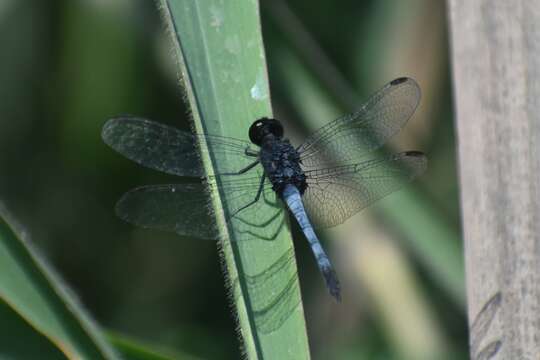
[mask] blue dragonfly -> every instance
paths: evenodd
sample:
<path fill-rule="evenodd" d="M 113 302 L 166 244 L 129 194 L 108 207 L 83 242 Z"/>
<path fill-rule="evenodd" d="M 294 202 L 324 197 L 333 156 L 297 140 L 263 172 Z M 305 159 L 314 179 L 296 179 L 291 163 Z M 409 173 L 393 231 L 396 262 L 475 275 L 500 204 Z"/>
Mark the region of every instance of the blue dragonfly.
<path fill-rule="evenodd" d="M 173 175 L 202 178 L 207 182 L 142 186 L 127 192 L 116 205 L 116 214 L 124 220 L 142 227 L 176 232 L 180 235 L 219 240 L 221 232 L 214 216 L 209 210 L 208 186 L 215 186 L 237 205 L 225 214 L 228 223 L 234 226 L 234 221 L 247 211 L 253 211 L 266 204 L 266 195 L 271 192 L 286 205 L 298 223 L 309 243 L 330 294 L 340 302 L 341 287 L 333 267 L 314 230 L 339 225 L 370 204 L 398 189 L 425 171 L 427 163 L 426 155 L 417 151 L 408 151 L 384 156 L 373 153 L 402 128 L 417 108 L 420 98 L 420 88 L 413 79 L 404 77 L 393 80 L 374 94 L 357 111 L 330 122 L 313 133 L 300 146 L 295 147 L 285 138 L 282 125 L 278 120 L 267 118 L 257 119 L 251 126 L 248 133 L 250 141 L 204 134 L 194 134 L 148 120 L 134 117 L 120 117 L 109 120 L 104 126 L 102 133 L 103 140 L 117 152 L 146 167 Z M 200 159 L 203 151 L 210 156 L 218 172 L 208 177 Z"/>

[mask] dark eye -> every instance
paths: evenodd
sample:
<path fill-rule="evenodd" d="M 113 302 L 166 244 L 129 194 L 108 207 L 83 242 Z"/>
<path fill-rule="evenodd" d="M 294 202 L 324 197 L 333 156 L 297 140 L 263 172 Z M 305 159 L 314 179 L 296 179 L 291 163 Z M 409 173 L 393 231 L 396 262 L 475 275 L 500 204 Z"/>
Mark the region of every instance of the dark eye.
<path fill-rule="evenodd" d="M 250 139 L 253 143 L 257 145 L 261 145 L 262 140 L 266 135 L 270 133 L 278 137 L 283 137 L 283 129 L 281 125 L 278 120 L 267 118 L 262 118 L 255 121 L 252 125 L 249 130 L 249 135 Z"/>

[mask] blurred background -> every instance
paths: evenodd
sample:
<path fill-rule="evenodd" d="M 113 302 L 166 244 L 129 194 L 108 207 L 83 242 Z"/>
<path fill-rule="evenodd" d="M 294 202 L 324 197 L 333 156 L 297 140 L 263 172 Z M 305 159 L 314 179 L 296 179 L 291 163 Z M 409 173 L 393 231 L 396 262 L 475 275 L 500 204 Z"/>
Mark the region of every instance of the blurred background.
<path fill-rule="evenodd" d="M 189 119 L 177 78 L 173 50 L 155 3 L 141 0 L 1 0 L 0 5 L 0 41 L 4 47 L 0 59 L 0 200 L 31 236 L 34 245 L 59 272 L 92 315 L 105 328 L 205 359 L 240 359 L 239 344 L 214 242 L 182 239 L 175 235 L 138 229 L 120 221 L 113 213 L 114 202 L 126 191 L 138 185 L 175 182 L 173 178 L 138 166 L 106 147 L 99 136 L 105 120 L 118 114 L 134 114 L 187 129 Z M 429 156 L 428 170 L 418 181 L 351 219 L 347 224 L 322 236 L 343 282 L 345 301 L 338 306 L 327 293 L 305 240 L 295 230 L 296 247 L 308 332 L 314 359 L 467 359 L 467 329 L 451 97 L 445 5 L 443 0 L 398 0 L 319 2 L 304 0 L 277 1 L 261 0 L 261 12 L 274 111 L 292 129 L 291 137 L 297 144 L 307 132 L 344 113 L 354 110 L 372 93 L 394 78 L 407 75 L 418 80 L 424 96 L 416 114 L 389 146 L 395 150 L 421 150 Z"/>

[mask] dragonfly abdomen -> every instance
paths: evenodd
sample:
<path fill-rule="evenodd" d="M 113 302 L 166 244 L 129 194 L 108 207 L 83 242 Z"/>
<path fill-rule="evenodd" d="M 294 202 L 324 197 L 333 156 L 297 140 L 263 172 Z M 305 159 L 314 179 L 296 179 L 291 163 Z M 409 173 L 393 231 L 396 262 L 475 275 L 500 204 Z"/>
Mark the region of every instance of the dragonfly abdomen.
<path fill-rule="evenodd" d="M 285 186 L 282 196 L 301 228 L 310 245 L 316 259 L 319 268 L 324 277 L 328 289 L 331 295 L 339 301 L 341 300 L 340 285 L 338 278 L 328 257 L 321 245 L 319 240 L 314 231 L 303 205 L 300 191 L 293 185 L 290 184 Z"/>

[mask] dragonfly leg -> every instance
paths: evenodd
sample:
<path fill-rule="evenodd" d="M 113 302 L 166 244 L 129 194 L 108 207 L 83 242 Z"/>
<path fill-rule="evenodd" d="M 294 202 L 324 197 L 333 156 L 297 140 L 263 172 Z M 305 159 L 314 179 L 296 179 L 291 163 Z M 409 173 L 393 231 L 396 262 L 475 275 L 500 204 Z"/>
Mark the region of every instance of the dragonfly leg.
<path fill-rule="evenodd" d="M 255 197 L 252 201 L 236 210 L 232 213 L 230 217 L 231 219 L 238 214 L 238 213 L 252 205 L 258 202 L 264 189 L 265 175 L 261 176 L 261 180 L 257 193 Z"/>
<path fill-rule="evenodd" d="M 253 150 L 248 147 L 248 148 L 245 149 L 245 155 L 248 156 L 253 157 L 257 157 L 259 156 L 259 152 Z"/>
<path fill-rule="evenodd" d="M 236 172 L 226 173 L 221 173 L 218 175 L 239 175 L 244 173 L 248 171 L 254 167 L 258 164 L 259 164 L 259 160 L 257 160 L 255 161 L 244 168 Z"/>

